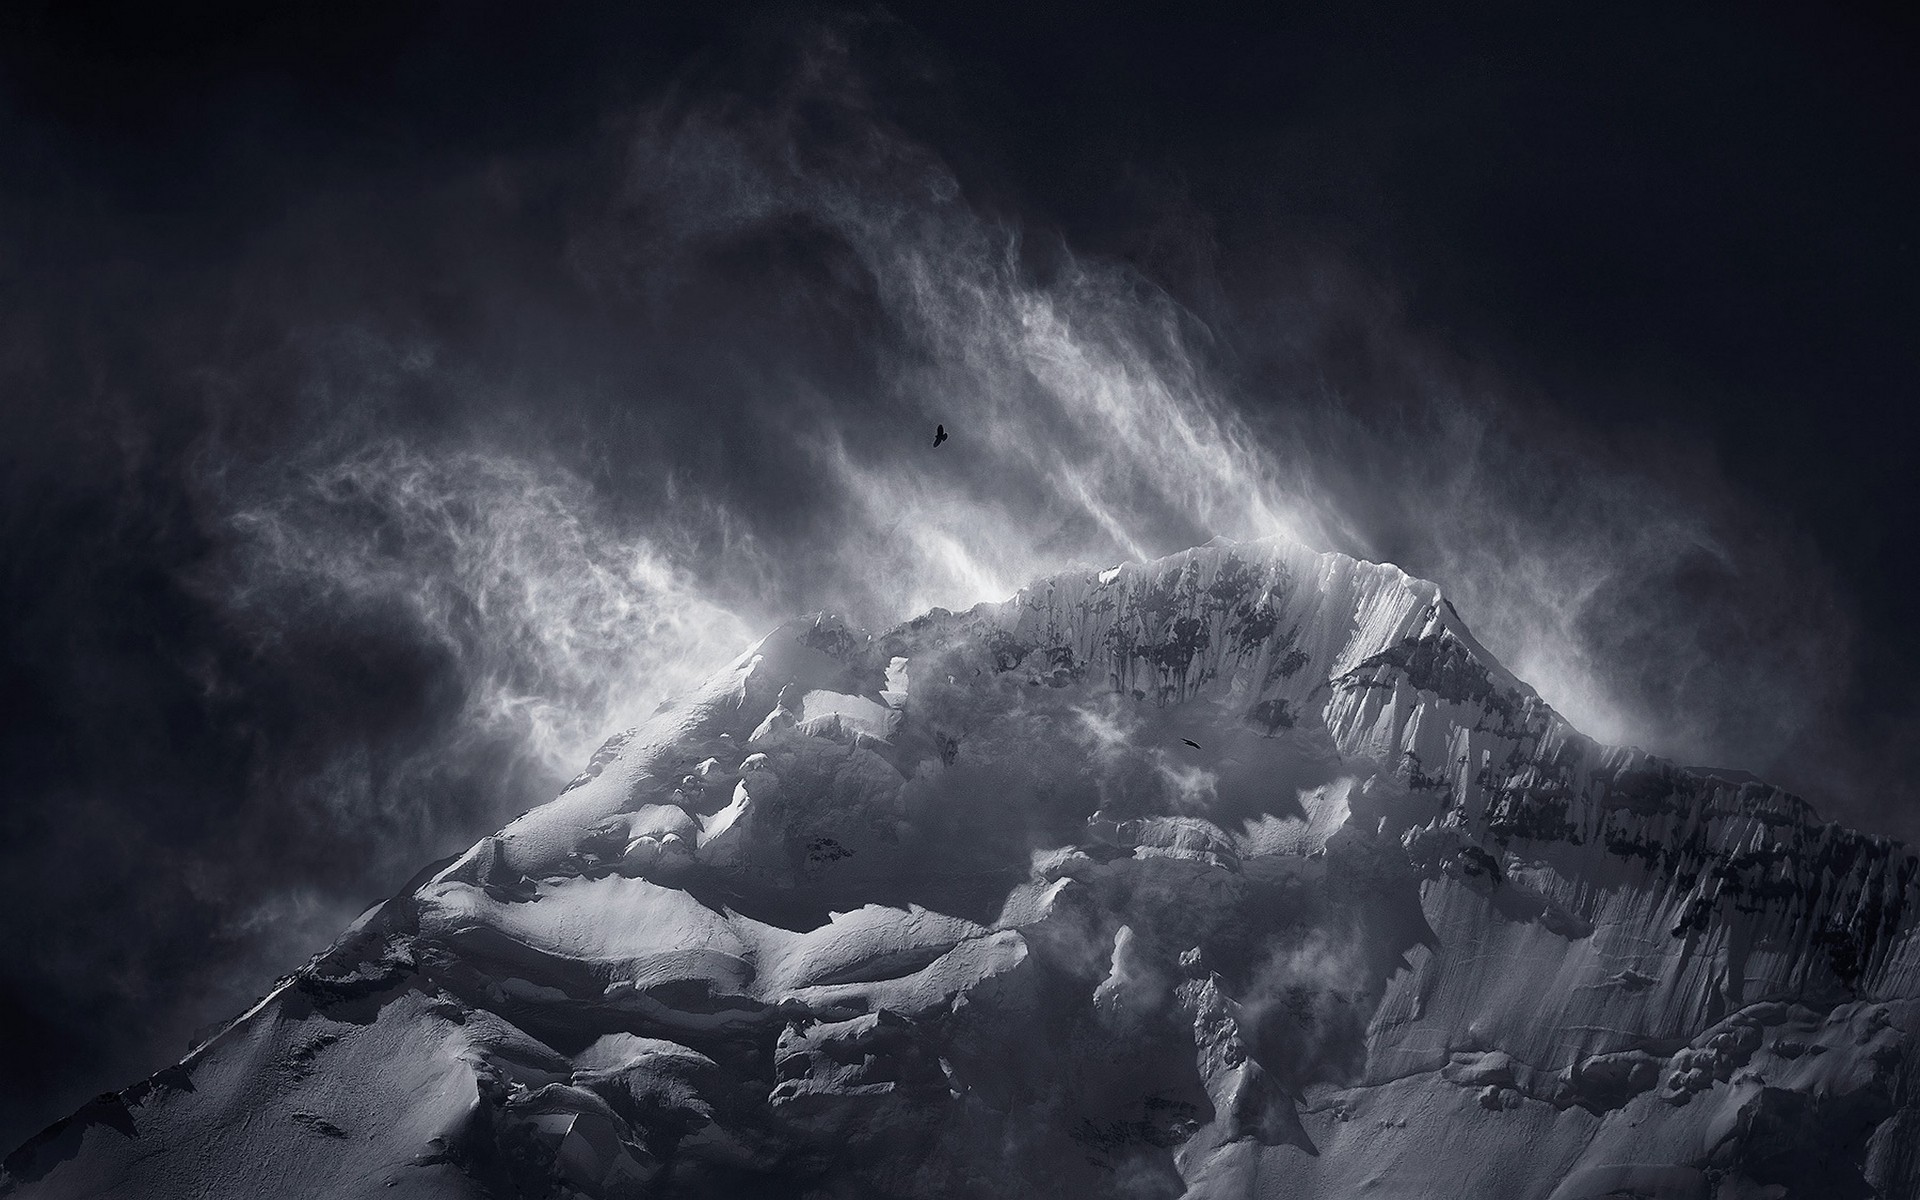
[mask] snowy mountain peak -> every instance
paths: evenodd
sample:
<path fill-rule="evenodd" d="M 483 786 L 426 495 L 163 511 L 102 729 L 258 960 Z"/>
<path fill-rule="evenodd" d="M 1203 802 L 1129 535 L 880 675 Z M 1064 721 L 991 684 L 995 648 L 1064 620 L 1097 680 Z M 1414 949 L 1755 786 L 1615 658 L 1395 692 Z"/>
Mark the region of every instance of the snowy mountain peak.
<path fill-rule="evenodd" d="M 1436 586 L 1388 567 L 1275 542 L 1213 544 L 1154 562 L 1064 573 L 962 614 L 938 610 L 873 636 L 826 614 L 786 623 L 700 687 L 606 744 L 560 796 L 422 876 L 173 1069 L 89 1106 L 9 1157 L 2 1194 L 41 1195 L 826 1196 L 1658 1196 L 1907 1195 L 1920 1188 L 1908 1098 L 1920 957 L 1913 935 L 1916 859 L 1896 843 L 1824 824 L 1798 799 L 1745 777 L 1693 770 L 1584 738 L 1480 646 Z"/>

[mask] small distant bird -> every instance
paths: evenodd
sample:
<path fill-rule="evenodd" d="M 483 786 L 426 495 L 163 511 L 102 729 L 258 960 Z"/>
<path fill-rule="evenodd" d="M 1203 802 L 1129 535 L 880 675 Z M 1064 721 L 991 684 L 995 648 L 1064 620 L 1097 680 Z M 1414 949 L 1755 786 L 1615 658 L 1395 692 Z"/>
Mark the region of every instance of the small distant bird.
<path fill-rule="evenodd" d="M 1190 739 L 1183 738 L 1182 740 L 1184 744 L 1195 749 L 1202 749 L 1200 744 Z"/>
<path fill-rule="evenodd" d="M 935 434 L 933 438 L 932 446 L 937 449 L 944 441 L 948 440 L 948 435 L 944 429 L 944 424 L 937 424 Z"/>

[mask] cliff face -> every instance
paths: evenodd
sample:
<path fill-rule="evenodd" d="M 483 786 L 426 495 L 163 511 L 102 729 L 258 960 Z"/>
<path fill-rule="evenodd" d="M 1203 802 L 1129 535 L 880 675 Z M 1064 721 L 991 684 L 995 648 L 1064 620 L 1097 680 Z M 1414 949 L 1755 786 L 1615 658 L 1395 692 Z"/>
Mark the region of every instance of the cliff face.
<path fill-rule="evenodd" d="M 1920 1195 L 1908 1032 L 1920 1018 L 1913 911 L 1916 859 L 1899 845 L 1820 822 L 1800 800 L 1754 781 L 1692 770 L 1585 739 L 1481 649 L 1436 587 L 1384 566 L 1262 542 L 1211 546 L 1145 565 L 1061 576 L 962 615 L 938 611 L 871 638 L 826 616 L 785 625 L 700 689 L 609 742 L 564 794 L 418 879 L 174 1069 L 92 1105 L 8 1158 L 5 1191 L 28 1195 L 875 1195 L 1723 1197 Z"/>

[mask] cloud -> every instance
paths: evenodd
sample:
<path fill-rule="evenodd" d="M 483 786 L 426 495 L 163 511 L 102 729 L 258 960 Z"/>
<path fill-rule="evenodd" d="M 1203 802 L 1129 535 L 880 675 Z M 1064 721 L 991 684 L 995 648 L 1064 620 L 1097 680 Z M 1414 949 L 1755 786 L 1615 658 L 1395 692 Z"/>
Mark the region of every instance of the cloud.
<path fill-rule="evenodd" d="M 585 483 L 562 466 L 472 449 L 428 450 L 394 438 L 376 438 L 336 456 L 304 455 L 251 479 L 241 495 L 222 495 L 222 531 L 231 541 L 226 563 L 206 580 L 217 601 L 263 650 L 316 621 L 352 620 L 355 614 L 400 622 L 407 639 L 446 657 L 458 673 L 461 691 L 451 744 L 431 747 L 433 756 L 457 756 L 478 741 L 506 738 L 554 777 L 575 770 L 604 736 L 700 679 L 752 641 L 756 627 L 704 594 L 671 520 L 658 522 L 646 533 L 619 528 Z"/>
<path fill-rule="evenodd" d="M 1363 958 L 1354 948 L 1362 942 L 1312 927 L 1273 947 L 1256 966 L 1252 979 L 1240 1001 L 1240 1021 L 1256 1043 L 1256 1054 L 1263 1065 L 1296 1088 L 1312 1082 L 1344 1082 L 1358 1076 L 1365 1063 L 1370 981 Z"/>

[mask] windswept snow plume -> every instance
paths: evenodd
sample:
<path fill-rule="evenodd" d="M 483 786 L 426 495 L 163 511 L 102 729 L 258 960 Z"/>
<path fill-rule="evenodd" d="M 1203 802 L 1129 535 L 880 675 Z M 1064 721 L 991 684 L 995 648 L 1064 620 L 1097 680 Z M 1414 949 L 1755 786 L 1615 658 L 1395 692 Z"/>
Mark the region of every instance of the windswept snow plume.
<path fill-rule="evenodd" d="M 884 119 L 841 38 L 816 32 L 773 95 L 750 102 L 681 97 L 635 119 L 621 195 L 570 243 L 570 258 L 592 287 L 668 299 L 745 256 L 812 264 L 765 279 L 792 304 L 835 315 L 862 331 L 856 375 L 818 385 L 751 384 L 770 427 L 807 467 L 808 494 L 830 527 L 801 540 L 816 576 L 797 592 L 873 623 L 1004 597 L 1025 578 L 1069 566 L 1143 560 L 1215 537 L 1283 536 L 1432 573 L 1483 613 L 1482 636 L 1571 715 L 1603 736 L 1660 751 L 1763 770 L 1824 732 L 1830 693 L 1851 653 L 1823 564 L 1770 513 L 1738 497 L 1711 457 L 1686 455 L 1655 433 L 1606 439 L 1556 418 L 1528 417 L 1522 386 L 1442 351 L 1412 329 L 1390 293 L 1316 264 L 1273 286 L 1295 300 L 1255 349 L 1234 345 L 1135 268 L 1088 257 L 975 207 L 947 163 Z M 1251 356 L 1280 359 L 1264 390 L 1246 376 Z M 937 421 L 953 439 L 936 452 L 925 441 Z"/>
<path fill-rule="evenodd" d="M 454 663 L 461 693 L 449 743 L 433 747 L 435 755 L 471 754 L 479 741 L 506 740 L 553 779 L 571 775 L 610 731 L 634 721 L 735 654 L 750 640 L 750 626 L 702 592 L 689 549 L 616 528 L 589 486 L 561 467 L 469 450 L 435 453 L 385 440 L 326 461 L 288 466 L 225 517 L 234 545 L 223 602 L 256 640 L 270 644 L 314 623 L 355 619 L 396 621 L 414 646 Z"/>
<path fill-rule="evenodd" d="M 842 586 L 879 574 L 871 594 L 842 601 L 893 619 L 933 604 L 956 607 L 1003 597 L 1032 575 L 1076 561 L 1138 560 L 1213 537 L 1289 536 L 1320 544 L 1350 539 L 1331 509 L 1259 441 L 1208 362 L 1210 335 L 1202 323 L 1137 273 L 1050 246 L 1032 247 L 1021 229 L 976 213 L 945 163 L 869 112 L 861 84 L 830 37 L 788 91 L 746 117 L 727 105 L 672 107 L 639 121 L 625 193 L 605 225 L 575 241 L 572 257 L 596 284 L 636 289 L 694 272 L 712 258 L 799 241 L 825 243 L 836 268 L 803 299 L 823 307 L 870 306 L 876 333 L 869 395 L 795 395 L 778 420 L 842 504 L 847 526 L 831 545 Z M 939 452 L 923 453 L 934 424 L 945 424 L 953 440 Z M 823 118 L 836 126 L 826 139 L 807 141 Z M 873 408 L 866 421 L 849 421 L 854 406 Z"/>
<path fill-rule="evenodd" d="M 1475 634 L 1562 710 L 1599 738 L 1787 778 L 1794 785 L 1836 800 L 1859 787 L 1826 778 L 1812 765 L 1833 729 L 1831 709 L 1845 666 L 1857 652 L 1829 569 L 1813 545 L 1762 508 L 1737 503 L 1709 456 L 1635 441 L 1620 446 L 1549 428 L 1531 448 L 1494 426 L 1494 412 L 1454 411 L 1447 416 L 1451 474 L 1422 480 L 1433 509 L 1448 519 L 1424 524 L 1410 562 L 1445 580 L 1463 610 L 1476 612 Z"/>

